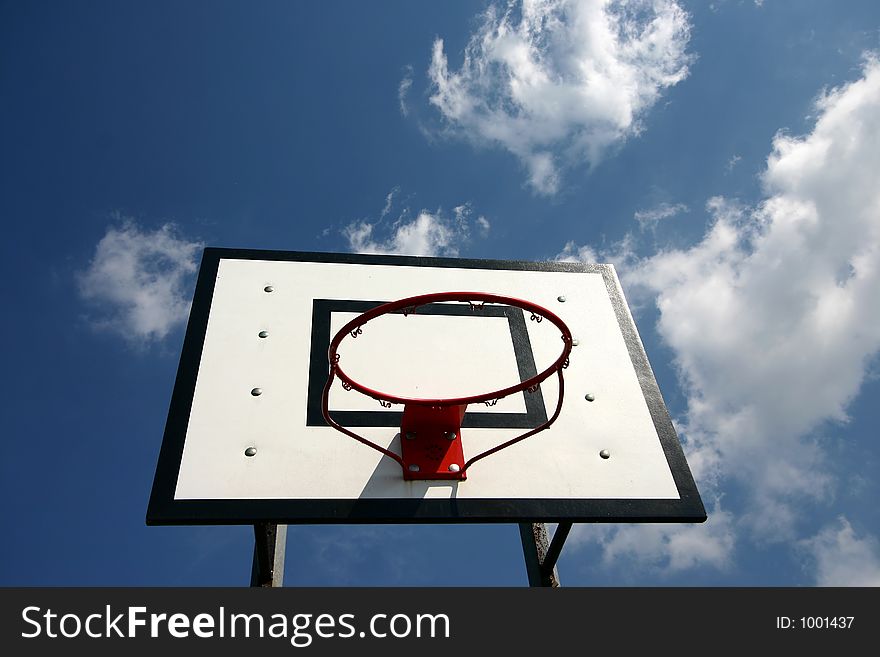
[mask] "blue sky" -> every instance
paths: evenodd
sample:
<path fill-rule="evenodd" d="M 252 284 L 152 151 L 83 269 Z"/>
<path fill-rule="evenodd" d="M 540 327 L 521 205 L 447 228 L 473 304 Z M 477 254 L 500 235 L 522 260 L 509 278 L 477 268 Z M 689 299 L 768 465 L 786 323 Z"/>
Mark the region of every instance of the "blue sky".
<path fill-rule="evenodd" d="M 2 585 L 242 585 L 248 580 L 253 537 L 248 527 L 148 527 L 143 524 L 201 246 L 377 252 L 530 260 L 575 259 L 615 263 L 709 512 L 709 522 L 698 526 L 575 526 L 559 564 L 564 585 L 791 586 L 880 584 L 877 375 L 880 322 L 880 8 L 876 2 L 745 0 L 612 3 L 585 1 L 516 4 L 397 2 L 170 2 L 0 2 L 0 216 L 3 220 L 4 339 L 2 492 L 4 536 L 0 575 Z M 522 585 L 526 582 L 516 526 L 296 527 L 289 532 L 286 580 L 291 585 Z"/>

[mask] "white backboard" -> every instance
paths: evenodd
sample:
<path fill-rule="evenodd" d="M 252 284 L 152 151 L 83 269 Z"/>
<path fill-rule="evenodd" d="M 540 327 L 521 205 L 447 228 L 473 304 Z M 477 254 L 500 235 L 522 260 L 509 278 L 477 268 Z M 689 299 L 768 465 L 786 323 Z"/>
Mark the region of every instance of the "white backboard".
<path fill-rule="evenodd" d="M 206 249 L 203 259 L 148 514 L 149 523 L 357 522 L 634 521 L 703 521 L 705 513 L 612 266 Z M 473 464 L 465 481 L 403 481 L 400 464 L 325 425 L 319 401 L 329 370 L 326 351 L 332 335 L 351 318 L 379 304 L 411 296 L 446 291 L 483 292 L 524 299 L 549 309 L 567 324 L 577 342 L 565 372 L 565 398 L 559 419 L 547 430 Z M 369 387 L 406 397 L 471 396 L 517 383 L 554 362 L 562 348 L 559 331 L 549 322 L 537 322 L 516 306 L 488 306 L 476 313 L 467 304 L 445 303 L 420 309 L 417 315 L 385 315 L 365 325 L 361 336 L 344 341 L 338 350 L 347 373 Z M 466 459 L 542 423 L 555 407 L 559 391 L 554 375 L 535 394 L 519 393 L 500 400 L 495 406 L 469 406 L 460 435 Z M 338 423 L 399 454 L 401 406 L 388 407 L 337 384 L 331 390 L 329 409 Z"/>

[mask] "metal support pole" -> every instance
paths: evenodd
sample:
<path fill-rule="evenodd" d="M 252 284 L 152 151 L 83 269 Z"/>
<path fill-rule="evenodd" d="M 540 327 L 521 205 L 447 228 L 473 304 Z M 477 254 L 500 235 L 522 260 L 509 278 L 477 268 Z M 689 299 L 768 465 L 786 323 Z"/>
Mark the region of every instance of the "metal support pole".
<path fill-rule="evenodd" d="M 555 568 L 546 573 L 542 567 L 549 545 L 545 523 L 530 523 L 526 522 L 519 525 L 529 583 L 529 587 L 559 587 L 558 575 Z"/>
<path fill-rule="evenodd" d="M 560 585 L 556 564 L 565 541 L 572 527 L 572 522 L 559 524 L 551 542 L 548 537 L 545 523 L 519 523 L 520 532 L 529 583 L 530 587 L 559 587 Z"/>
<path fill-rule="evenodd" d="M 250 587 L 279 587 L 283 586 L 284 564 L 286 544 L 287 525 L 278 525 L 267 523 L 259 523 L 254 525 L 255 544 Z"/>

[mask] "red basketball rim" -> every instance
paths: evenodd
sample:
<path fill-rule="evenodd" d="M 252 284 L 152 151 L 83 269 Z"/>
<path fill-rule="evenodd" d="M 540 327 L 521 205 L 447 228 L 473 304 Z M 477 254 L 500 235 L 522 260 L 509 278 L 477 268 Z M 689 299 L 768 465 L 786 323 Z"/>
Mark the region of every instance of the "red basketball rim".
<path fill-rule="evenodd" d="M 572 335 L 566 324 L 556 314 L 537 304 L 517 298 L 481 292 L 443 292 L 410 297 L 384 304 L 361 314 L 342 327 L 333 338 L 328 349 L 328 358 L 332 372 L 342 381 L 345 386 L 377 400 L 398 404 L 408 404 L 436 406 L 464 405 L 497 400 L 518 392 L 536 387 L 554 372 L 563 368 L 568 360 L 572 347 Z M 403 311 L 407 314 L 416 314 L 418 307 L 444 301 L 480 302 L 515 306 L 532 313 L 531 318 L 539 322 L 546 318 L 560 330 L 564 345 L 561 354 L 550 366 L 533 377 L 511 386 L 485 393 L 457 398 L 412 398 L 395 395 L 367 387 L 353 379 L 341 368 L 338 347 L 347 336 L 357 337 L 366 323 L 382 315 Z M 472 304 L 473 311 L 478 313 L 481 306 Z"/>
<path fill-rule="evenodd" d="M 331 341 L 328 351 L 330 371 L 322 393 L 322 414 L 328 425 L 359 442 L 376 450 L 395 460 L 404 470 L 407 479 L 406 465 L 402 456 L 365 438 L 336 422 L 331 416 L 329 409 L 329 391 L 337 375 L 346 389 L 354 389 L 377 400 L 384 406 L 389 407 L 393 404 L 440 407 L 460 406 L 464 410 L 468 404 L 484 402 L 490 405 L 501 398 L 524 390 L 533 391 L 555 371 L 558 378 L 558 399 L 553 415 L 542 424 L 518 436 L 480 453 L 466 461 L 455 478 L 463 481 L 469 467 L 479 460 L 517 443 L 550 427 L 560 415 L 564 397 L 564 380 L 563 371 L 568 365 L 573 342 L 571 333 L 566 324 L 554 313 L 534 303 L 516 298 L 493 294 L 476 292 L 442 292 L 411 297 L 384 304 L 361 314 L 341 328 Z M 561 337 L 564 344 L 562 352 L 553 364 L 535 376 L 512 386 L 482 394 L 456 398 L 406 398 L 371 389 L 353 380 L 340 367 L 339 345 L 348 334 L 355 338 L 361 334 L 363 325 L 381 315 L 401 311 L 405 314 L 415 313 L 420 306 L 443 301 L 462 301 L 470 303 L 474 311 L 478 313 L 483 303 L 507 304 L 531 312 L 531 320 L 541 322 L 545 318 L 552 322 L 561 332 Z M 473 301 L 479 301 L 481 305 L 475 305 Z"/>

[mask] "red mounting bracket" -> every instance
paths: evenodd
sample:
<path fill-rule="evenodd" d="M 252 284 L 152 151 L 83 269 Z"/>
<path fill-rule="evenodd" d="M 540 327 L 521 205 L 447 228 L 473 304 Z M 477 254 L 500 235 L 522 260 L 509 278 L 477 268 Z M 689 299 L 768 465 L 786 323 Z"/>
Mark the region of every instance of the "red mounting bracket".
<path fill-rule="evenodd" d="M 400 432 L 401 452 L 404 480 L 466 480 L 466 475 L 461 436 L 461 424 L 468 405 L 428 406 L 408 403 L 404 408 Z"/>

